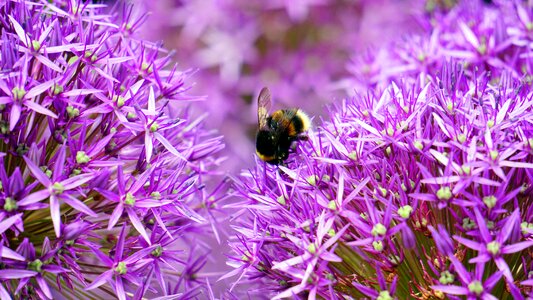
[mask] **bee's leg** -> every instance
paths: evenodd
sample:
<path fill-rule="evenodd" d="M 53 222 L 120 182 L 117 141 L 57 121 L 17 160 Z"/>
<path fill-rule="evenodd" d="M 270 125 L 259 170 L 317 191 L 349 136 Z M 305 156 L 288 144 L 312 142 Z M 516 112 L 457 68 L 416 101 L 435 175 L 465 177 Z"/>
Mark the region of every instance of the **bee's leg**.
<path fill-rule="evenodd" d="M 297 136 L 296 135 L 295 140 L 307 141 L 309 139 L 308 135 L 304 134 L 302 134 Z"/>

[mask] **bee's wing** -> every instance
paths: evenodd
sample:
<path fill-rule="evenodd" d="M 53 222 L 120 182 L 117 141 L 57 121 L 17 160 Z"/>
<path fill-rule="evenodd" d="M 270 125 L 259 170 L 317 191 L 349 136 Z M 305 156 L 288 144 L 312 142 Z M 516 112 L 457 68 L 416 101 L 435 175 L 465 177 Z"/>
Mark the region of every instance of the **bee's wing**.
<path fill-rule="evenodd" d="M 267 123 L 268 113 L 270 111 L 271 105 L 271 95 L 269 89 L 265 86 L 260 92 L 259 96 L 258 97 L 258 107 L 257 111 L 258 115 L 258 120 L 259 128 L 263 128 L 267 127 Z"/>

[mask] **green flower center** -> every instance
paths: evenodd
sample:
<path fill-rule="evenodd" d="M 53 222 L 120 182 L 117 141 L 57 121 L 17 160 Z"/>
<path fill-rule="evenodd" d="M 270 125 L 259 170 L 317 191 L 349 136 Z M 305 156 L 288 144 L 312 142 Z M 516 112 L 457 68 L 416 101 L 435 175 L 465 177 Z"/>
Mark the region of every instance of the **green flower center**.
<path fill-rule="evenodd" d="M 279 195 L 281 196 L 277 197 L 277 202 L 283 206 L 287 205 L 286 204 L 286 200 L 284 195 Z"/>
<path fill-rule="evenodd" d="M 333 200 L 328 203 L 328 208 L 331 210 L 336 210 L 337 208 L 336 202 Z"/>
<path fill-rule="evenodd" d="M 160 257 L 163 253 L 163 249 L 162 247 L 158 245 L 152 252 L 151 254 L 156 257 Z"/>
<path fill-rule="evenodd" d="M 41 43 L 37 40 L 33 40 L 32 42 L 32 46 L 34 51 L 37 52 L 39 51 L 41 47 Z"/>
<path fill-rule="evenodd" d="M 378 189 L 382 196 L 385 197 L 387 196 L 388 192 L 386 188 L 378 187 Z"/>
<path fill-rule="evenodd" d="M 307 250 L 310 252 L 308 253 L 315 254 L 317 249 L 316 250 L 316 245 L 313 243 L 312 243 L 308 245 Z"/>
<path fill-rule="evenodd" d="M 478 53 L 482 55 L 486 54 L 487 52 L 487 45 L 484 43 L 482 43 L 482 45 L 481 43 L 477 49 Z"/>
<path fill-rule="evenodd" d="M 6 197 L 4 207 L 4 211 L 5 209 L 8 213 L 9 212 L 16 210 L 18 207 L 16 200 L 10 197 Z"/>
<path fill-rule="evenodd" d="M 523 222 L 521 224 L 521 229 L 523 234 L 526 235 L 528 234 L 528 228 L 529 230 L 533 229 L 533 223 Z"/>
<path fill-rule="evenodd" d="M 130 120 L 138 118 L 137 117 L 137 115 L 133 112 L 128 112 L 126 117 Z"/>
<path fill-rule="evenodd" d="M 373 236 L 383 236 L 387 233 L 387 229 L 383 224 L 379 223 L 375 225 L 374 225 L 371 232 Z"/>
<path fill-rule="evenodd" d="M 376 300 L 391 300 L 393 299 L 389 292 L 390 291 L 380 291 L 378 297 L 377 296 Z"/>
<path fill-rule="evenodd" d="M 393 136 L 395 132 L 393 128 L 389 126 L 387 129 L 387 135 L 391 137 Z"/>
<path fill-rule="evenodd" d="M 119 107 L 119 108 L 123 106 L 124 106 L 125 102 L 125 98 L 122 96 L 114 95 L 112 99 L 112 101 L 116 103 L 117 107 Z"/>
<path fill-rule="evenodd" d="M 57 95 L 63 92 L 64 90 L 63 86 L 59 85 L 60 84 L 55 83 L 52 88 L 52 93 L 55 95 Z M 67 110 L 68 112 L 68 108 L 67 106 Z M 73 106 L 68 106 L 71 107 Z"/>
<path fill-rule="evenodd" d="M 157 131 L 159 128 L 159 124 L 156 122 L 154 122 L 150 127 L 150 131 L 153 133 Z"/>
<path fill-rule="evenodd" d="M 358 155 L 357 152 L 353 151 L 351 152 L 350 152 L 348 156 L 351 160 L 356 161 L 358 159 Z"/>
<path fill-rule="evenodd" d="M 462 227 L 467 230 L 470 230 L 475 228 L 476 226 L 476 224 L 472 219 L 468 218 L 464 218 L 463 221 Z"/>
<path fill-rule="evenodd" d="M 37 259 L 29 263 L 28 264 L 28 269 L 34 271 L 41 273 L 42 271 L 43 262 L 39 259 Z"/>
<path fill-rule="evenodd" d="M 466 165 L 464 165 L 461 168 L 461 172 L 462 170 L 463 174 L 468 175 L 470 175 L 471 171 L 471 167 Z"/>
<path fill-rule="evenodd" d="M 494 207 L 496 204 L 497 200 L 495 196 L 492 195 L 490 196 L 483 197 L 483 201 L 486 206 L 490 209 Z"/>
<path fill-rule="evenodd" d="M 382 241 L 380 240 L 376 241 L 375 240 L 372 244 L 372 245 L 374 249 L 374 250 L 379 252 L 383 251 L 384 247 Z"/>
<path fill-rule="evenodd" d="M 457 134 L 457 139 L 462 145 L 466 140 L 466 135 L 464 134 L 460 134 L 458 136 Z"/>
<path fill-rule="evenodd" d="M 141 70 L 144 71 L 149 74 L 153 72 L 153 69 L 151 65 L 146 62 L 143 62 L 141 66 Z"/>
<path fill-rule="evenodd" d="M 479 296 L 484 290 L 483 286 L 481 282 L 476 280 L 476 281 L 471 282 L 468 286 L 469 291 Z"/>
<path fill-rule="evenodd" d="M 79 116 L 80 114 L 80 113 L 79 109 L 72 106 L 68 106 L 66 110 L 67 110 L 67 115 L 68 113 L 69 118 L 74 118 Z"/>
<path fill-rule="evenodd" d="M 119 262 L 116 268 L 115 267 L 115 272 L 119 273 L 117 274 L 123 275 L 127 273 L 127 267 L 125 263 L 123 262 Z"/>
<path fill-rule="evenodd" d="M 439 200 L 448 200 L 452 197 L 452 193 L 450 187 L 442 187 L 437 191 L 436 195 Z"/>
<path fill-rule="evenodd" d="M 26 94 L 26 92 L 24 88 L 15 87 L 12 89 L 12 93 L 14 100 L 22 100 Z"/>
<path fill-rule="evenodd" d="M 501 246 L 497 241 L 491 241 L 493 242 L 488 243 L 486 247 L 488 252 L 492 254 L 492 255 L 496 255 L 499 254 Z"/>
<path fill-rule="evenodd" d="M 132 193 L 128 192 L 126 195 L 125 202 L 125 204 L 132 206 L 134 206 L 136 202 L 136 198 L 135 197 Z"/>
<path fill-rule="evenodd" d="M 52 186 L 52 190 L 55 195 L 58 195 L 63 193 L 65 189 L 65 188 L 61 183 L 57 182 L 55 182 Z"/>
<path fill-rule="evenodd" d="M 444 271 L 443 273 L 442 271 L 440 278 L 439 277 L 439 282 L 442 284 L 450 284 L 454 282 L 454 275 L 452 274 L 448 271 Z"/>
<path fill-rule="evenodd" d="M 496 150 L 491 150 L 490 153 L 489 153 L 492 160 L 496 160 L 498 157 L 499 152 Z"/>
<path fill-rule="evenodd" d="M 313 186 L 315 186 L 318 180 L 318 176 L 316 175 L 312 175 L 308 177 L 307 176 L 306 182 L 307 180 L 307 183 Z"/>
<path fill-rule="evenodd" d="M 87 163 L 90 161 L 90 157 L 87 155 L 85 151 L 78 151 L 76 155 L 76 161 L 78 164 L 82 164 Z"/>
<path fill-rule="evenodd" d="M 413 210 L 413 209 L 410 205 L 406 205 L 401 207 L 398 209 L 398 214 L 404 219 L 408 219 L 410 216 Z"/>

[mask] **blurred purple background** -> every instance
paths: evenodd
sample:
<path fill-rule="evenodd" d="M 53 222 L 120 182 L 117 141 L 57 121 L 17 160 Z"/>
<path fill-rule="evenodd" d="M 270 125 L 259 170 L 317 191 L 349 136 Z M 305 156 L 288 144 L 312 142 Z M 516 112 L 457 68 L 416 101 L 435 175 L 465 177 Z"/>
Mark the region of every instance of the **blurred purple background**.
<path fill-rule="evenodd" d="M 166 48 L 176 50 L 175 57 L 181 68 L 196 71 L 190 80 L 196 82 L 189 94 L 206 96 L 206 101 L 194 107 L 197 114 L 208 112 L 208 124 L 225 136 L 227 160 L 221 169 L 232 172 L 249 167 L 254 159 L 254 138 L 256 127 L 256 97 L 262 86 L 268 86 L 273 94 L 273 109 L 299 107 L 315 117 L 316 122 L 325 113 L 324 105 L 353 94 L 356 88 L 361 87 L 354 83 L 353 78 L 367 77 L 368 80 L 357 80 L 369 85 L 374 85 L 372 74 L 376 71 L 368 57 L 377 56 L 373 49 L 401 37 L 421 30 L 421 25 L 416 22 L 415 15 L 424 13 L 424 2 L 418 1 L 379 0 L 375 1 L 351 0 L 336 1 L 320 0 L 281 0 L 264 2 L 260 1 L 230 0 L 144 1 L 138 0 L 139 8 L 151 12 L 142 30 L 146 38 L 155 41 L 162 40 Z"/>

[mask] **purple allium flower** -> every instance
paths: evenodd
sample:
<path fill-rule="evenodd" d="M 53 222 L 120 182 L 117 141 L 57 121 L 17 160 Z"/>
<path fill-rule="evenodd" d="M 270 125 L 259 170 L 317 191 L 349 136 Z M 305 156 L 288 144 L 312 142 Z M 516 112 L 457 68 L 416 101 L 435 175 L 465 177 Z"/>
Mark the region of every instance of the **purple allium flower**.
<path fill-rule="evenodd" d="M 237 203 L 230 205 L 235 211 L 235 235 L 230 243 L 233 251 L 227 263 L 236 269 L 225 275 L 234 277 L 237 284 L 255 285 L 246 292 L 269 297 L 296 297 L 335 299 L 353 298 L 392 299 L 459 299 L 459 295 L 471 299 L 523 299 L 530 296 L 533 261 L 531 256 L 533 163 L 533 90 L 531 78 L 531 38 L 524 25 L 531 19 L 531 5 L 520 1 L 487 4 L 480 1 L 460 1 L 453 6 L 431 10 L 419 17 L 425 32 L 383 46 L 366 57 L 349 65 L 354 75 L 346 80 L 357 92 L 353 98 L 337 102 L 331 107 L 328 121 L 319 122 L 307 141 L 298 142 L 284 166 L 270 166 L 258 160 L 256 166 L 236 177 L 234 186 Z"/>
<path fill-rule="evenodd" d="M 204 128 L 203 118 L 192 117 L 188 104 L 201 99 L 185 95 L 187 72 L 180 71 L 171 62 L 170 55 L 161 45 L 140 39 L 137 32 L 146 16 L 133 17 L 131 7 L 119 3 L 114 9 L 84 1 L 8 1 L 0 4 L 0 138 L 2 142 L 0 157 L 0 250 L 2 261 L 0 268 L 0 298 L 55 298 L 59 293 L 70 298 L 105 298 L 180 297 L 213 295 L 208 277 L 221 275 L 202 274 L 202 267 L 209 261 L 210 245 L 203 240 L 221 240 L 216 224 L 224 217 L 219 205 L 226 200 L 226 181 L 220 181 L 215 170 L 222 160 L 216 154 L 225 146 L 214 132 Z"/>

